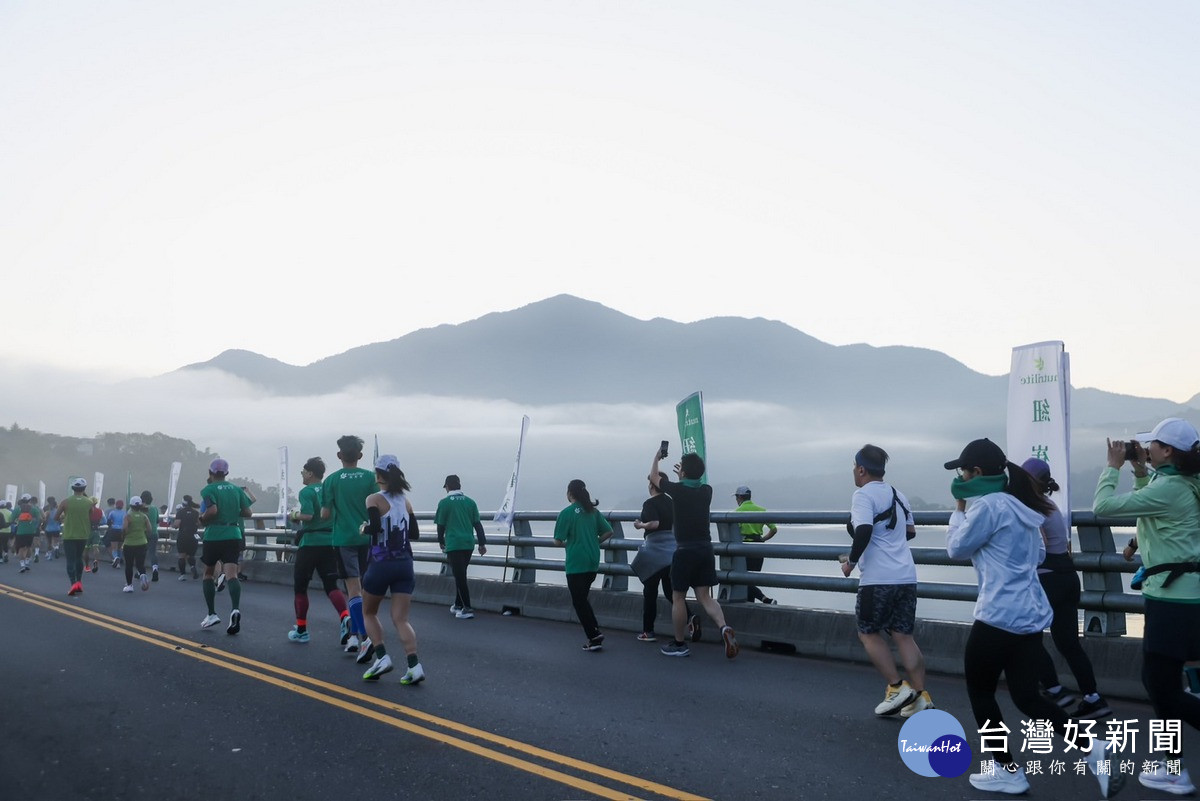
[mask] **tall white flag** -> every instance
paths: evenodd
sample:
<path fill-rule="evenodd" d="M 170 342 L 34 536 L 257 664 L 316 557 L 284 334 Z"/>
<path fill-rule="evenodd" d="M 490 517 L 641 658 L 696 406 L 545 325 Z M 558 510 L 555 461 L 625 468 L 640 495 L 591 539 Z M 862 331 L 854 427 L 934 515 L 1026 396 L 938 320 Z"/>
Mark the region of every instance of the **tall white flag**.
<path fill-rule="evenodd" d="M 1048 341 L 1013 348 L 1008 397 L 1007 453 L 1010 461 L 1020 464 L 1030 457 L 1042 459 L 1050 465 L 1052 475 L 1061 488 L 1050 497 L 1066 515 L 1070 512 L 1069 482 L 1070 478 L 1070 383 L 1069 358 L 1062 341 Z"/>
<path fill-rule="evenodd" d="M 514 466 L 502 505 L 494 517 L 494 521 L 510 526 L 514 519 L 516 494 L 519 478 L 520 465 L 524 439 L 531 419 L 526 415 L 522 419 L 520 436 Z"/>
<path fill-rule="evenodd" d="M 16 485 L 8 484 L 5 490 L 5 499 L 12 508 L 17 502 L 18 488 Z"/>
<path fill-rule="evenodd" d="M 103 494 L 104 474 L 101 472 L 95 472 L 92 488 L 92 496 L 96 498 L 102 503 L 104 499 Z"/>
<path fill-rule="evenodd" d="M 277 525 L 283 527 L 287 514 L 288 492 L 288 450 L 287 446 L 282 446 L 278 448 L 279 462 L 279 499 L 277 511 Z"/>
<path fill-rule="evenodd" d="M 39 503 L 44 506 L 47 498 L 46 491 L 46 486 L 44 481 L 39 480 L 38 485 L 38 495 Z"/>
<path fill-rule="evenodd" d="M 176 461 L 172 462 L 169 477 L 167 507 L 167 515 L 174 515 L 175 511 L 175 502 L 178 484 L 181 473 L 181 462 Z"/>

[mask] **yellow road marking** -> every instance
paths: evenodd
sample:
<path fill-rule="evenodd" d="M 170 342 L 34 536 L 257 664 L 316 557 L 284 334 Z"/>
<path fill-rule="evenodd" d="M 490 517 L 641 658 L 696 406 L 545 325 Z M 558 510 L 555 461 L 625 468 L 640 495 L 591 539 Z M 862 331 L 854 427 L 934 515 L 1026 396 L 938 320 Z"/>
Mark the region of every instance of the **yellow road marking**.
<path fill-rule="evenodd" d="M 373 705 L 436 726 L 599 777 L 618 782 L 658 796 L 684 801 L 709 801 L 704 797 L 547 750 L 405 706 L 176 636 L 31 592 L 0 584 L 0 591 L 14 598 L 168 650 L 188 656 L 409 732 L 614 801 L 626 801 L 636 797 L 477 744 L 332 697 L 328 693 L 344 696 L 361 704 Z"/>

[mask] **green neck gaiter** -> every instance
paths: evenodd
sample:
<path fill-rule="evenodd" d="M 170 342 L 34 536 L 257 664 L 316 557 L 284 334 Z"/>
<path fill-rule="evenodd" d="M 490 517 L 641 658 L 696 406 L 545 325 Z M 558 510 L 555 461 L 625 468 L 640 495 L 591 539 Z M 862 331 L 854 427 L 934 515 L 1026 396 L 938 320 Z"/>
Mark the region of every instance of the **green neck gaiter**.
<path fill-rule="evenodd" d="M 1003 474 L 989 476 L 980 476 L 967 480 L 956 477 L 952 480 L 951 489 L 952 496 L 958 501 L 1004 491 L 1007 484 L 1007 476 Z"/>

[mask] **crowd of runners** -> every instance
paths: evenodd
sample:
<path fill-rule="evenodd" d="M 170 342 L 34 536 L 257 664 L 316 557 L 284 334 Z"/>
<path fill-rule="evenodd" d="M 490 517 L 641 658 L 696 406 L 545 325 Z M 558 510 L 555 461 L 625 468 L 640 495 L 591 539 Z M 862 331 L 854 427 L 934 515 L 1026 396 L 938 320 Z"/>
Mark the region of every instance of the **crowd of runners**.
<path fill-rule="evenodd" d="M 978 732 L 1006 730 L 996 695 L 1002 675 L 1016 708 L 1033 720 L 1048 721 L 1060 736 L 1111 712 L 1079 640 L 1077 613 L 1081 585 L 1070 556 L 1068 521 L 1048 496 L 1058 488 L 1044 460 L 1012 464 L 997 445 L 985 439 L 972 441 L 944 467 L 957 472 L 950 489 L 956 503 L 945 541 L 949 556 L 972 561 L 980 588 L 964 656 L 964 674 Z M 349 434 L 337 440 L 339 468 L 329 472 L 320 456 L 305 461 L 298 507 L 289 516 L 297 528 L 294 567 L 295 622 L 286 637 L 300 646 L 310 642 L 308 586 L 316 574 L 340 624 L 342 649 L 366 668 L 362 679 L 373 682 L 395 668 L 379 612 L 390 594 L 390 618 L 406 660 L 400 684 L 416 684 L 426 679 L 409 614 L 415 582 L 412 541 L 421 536 L 398 458 L 383 454 L 370 469 L 362 468 L 363 439 Z M 1125 551 L 1143 553 L 1145 612 L 1143 681 L 1157 716 L 1200 728 L 1200 699 L 1181 690 L 1184 663 L 1200 659 L 1200 435 L 1189 422 L 1171 417 L 1130 443 L 1110 441 L 1093 508 L 1099 515 L 1137 518 L 1137 537 Z M 855 614 L 860 642 L 887 685 L 875 715 L 910 717 L 935 706 L 926 688 L 923 654 L 915 640 L 917 570 L 908 544 L 916 531 L 907 498 L 884 480 L 889 455 L 870 443 L 854 453 L 849 553 L 840 560 L 843 575 L 859 574 Z M 700 639 L 700 620 L 686 605 L 689 590 L 720 632 L 727 659 L 739 655 L 738 642 L 711 590 L 717 583 L 710 525 L 712 487 L 704 482 L 705 462 L 694 452 L 681 457 L 673 481 L 660 467 L 666 448 L 655 452 L 648 475 L 650 496 L 634 526 L 645 534 L 632 568 L 646 587 L 642 641 L 653 641 L 658 585 L 670 601 L 672 637 L 659 650 L 671 658 L 691 655 L 688 642 Z M 160 513 L 148 491 L 102 511 L 81 477 L 71 481 L 72 495 L 59 503 L 23 495 L 13 509 L 0 507 L 0 564 L 15 556 L 22 574 L 41 560 L 65 559 L 71 597 L 83 592 L 84 573 L 99 573 L 101 547 L 113 569 L 124 568 L 124 592 L 146 591 L 158 578 Z M 230 603 L 227 634 L 240 632 L 242 587 L 238 567 L 245 545 L 244 521 L 251 516 L 253 496 L 228 480 L 229 464 L 220 457 L 211 462 L 199 505 L 188 495 L 173 513 L 180 581 L 198 577 L 197 552 L 203 573 L 204 630 L 221 624 L 215 596 L 226 590 Z M 613 532 L 582 479 L 566 484 L 566 506 L 556 520 L 552 543 L 564 548 L 568 595 L 585 636 L 584 652 L 602 651 L 605 639 L 589 601 L 604 542 Z M 463 493 L 458 475 L 447 475 L 435 517 L 436 534 L 455 579 L 456 597 L 450 612 L 458 619 L 474 618 L 465 571 L 475 549 L 486 554 L 486 541 L 476 503 Z M 1029 790 L 1028 780 L 1012 753 L 1000 752 L 969 780 L 979 790 L 1018 795 Z M 1195 792 L 1177 746 L 1142 766 L 1141 785 L 1179 795 Z M 1105 740 L 1079 747 L 1105 798 L 1120 790 L 1123 775 L 1109 770 Z M 1043 643 L 1046 628 L 1075 676 L 1078 697 L 1062 686 Z M 778 530 L 773 524 L 743 524 L 745 542 L 764 541 Z M 1115 493 L 1120 468 L 1131 464 L 1135 487 L 1124 495 Z M 734 493 L 742 511 L 766 511 L 752 503 L 749 486 Z M 775 603 L 756 588 L 749 599 Z"/>

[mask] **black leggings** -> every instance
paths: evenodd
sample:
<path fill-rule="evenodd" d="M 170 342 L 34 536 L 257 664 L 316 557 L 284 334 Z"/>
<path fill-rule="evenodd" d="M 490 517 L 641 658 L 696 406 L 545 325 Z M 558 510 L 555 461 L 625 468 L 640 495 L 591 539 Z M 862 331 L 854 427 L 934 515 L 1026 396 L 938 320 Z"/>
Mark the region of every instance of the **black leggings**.
<path fill-rule="evenodd" d="M 132 545 L 123 547 L 124 569 L 127 586 L 132 584 L 135 573 L 135 563 L 136 565 L 136 575 L 142 575 L 145 571 L 145 561 L 148 545 Z"/>
<path fill-rule="evenodd" d="M 455 605 L 466 609 L 471 607 L 469 588 L 467 580 L 467 569 L 473 554 L 473 550 L 455 550 L 446 552 L 447 561 L 455 581 L 456 591 Z"/>
<path fill-rule="evenodd" d="M 1080 584 L 1078 575 L 1073 571 L 1052 571 L 1038 576 L 1052 608 L 1054 617 L 1050 627 L 1051 636 L 1055 646 L 1067 663 L 1076 680 L 1079 691 L 1085 695 L 1098 692 L 1094 670 L 1089 658 L 1082 648 L 1078 631 L 1078 608 L 1080 597 Z M 1045 688 L 1056 687 L 1059 683 L 1053 660 L 1044 648 L 1039 670 L 1039 679 Z"/>
<path fill-rule="evenodd" d="M 657 614 L 657 594 L 660 581 L 664 596 L 668 602 L 672 602 L 672 587 L 670 579 L 670 564 L 646 579 L 643 583 L 643 632 L 653 633 Z"/>
<path fill-rule="evenodd" d="M 583 628 L 586 637 L 590 640 L 598 636 L 600 632 L 595 615 L 588 599 L 590 588 L 596 577 L 597 573 L 593 571 L 585 573 L 574 573 L 566 575 L 568 587 L 575 612 Z"/>
<path fill-rule="evenodd" d="M 1173 657 L 1143 652 L 1142 683 L 1146 690 L 1157 718 L 1164 720 L 1182 720 L 1194 729 L 1200 729 L 1200 699 L 1184 691 L 1182 687 L 1182 680 L 1184 661 Z M 1179 752 L 1172 752 L 1171 757 L 1179 758 Z"/>
<path fill-rule="evenodd" d="M 87 540 L 73 539 L 64 539 L 62 547 L 66 558 L 66 567 L 69 579 L 72 583 L 81 582 L 83 573 L 84 560 L 83 556 Z"/>
<path fill-rule="evenodd" d="M 1044 654 L 1041 631 L 1031 634 L 1014 634 L 975 620 L 968 637 L 964 657 L 964 670 L 970 704 L 979 730 L 997 728 L 1002 719 L 1002 713 L 996 698 L 999 679 L 1003 672 L 1014 705 L 1031 719 L 1051 720 L 1057 733 L 1062 734 L 1069 719 L 1066 713 L 1054 703 L 1041 695 L 1038 690 L 1038 667 Z M 1004 764 L 1013 763 L 1011 752 L 997 752 L 995 760 Z"/>

